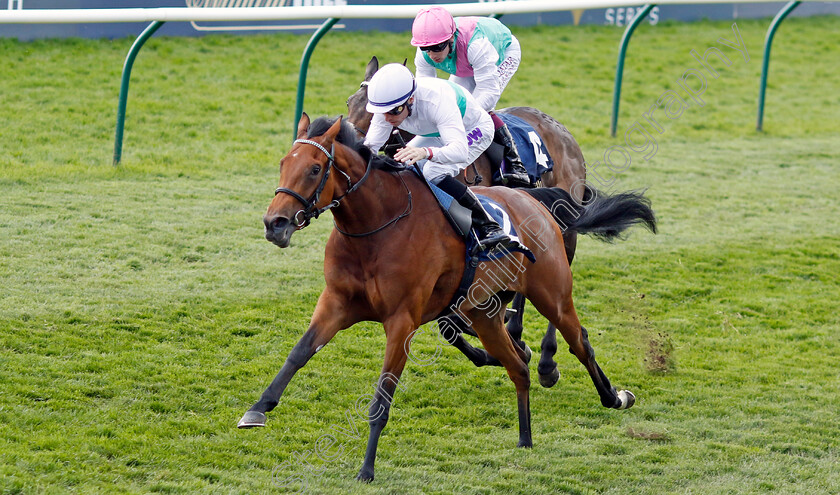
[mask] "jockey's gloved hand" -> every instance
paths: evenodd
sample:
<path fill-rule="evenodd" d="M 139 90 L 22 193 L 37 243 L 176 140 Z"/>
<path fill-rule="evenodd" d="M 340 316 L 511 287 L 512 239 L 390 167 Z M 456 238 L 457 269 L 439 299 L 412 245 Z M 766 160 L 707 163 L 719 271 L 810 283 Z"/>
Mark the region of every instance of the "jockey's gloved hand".
<path fill-rule="evenodd" d="M 429 157 L 429 153 L 427 148 L 422 148 L 407 146 L 399 150 L 393 157 L 398 161 L 411 165 L 412 165 L 418 161 Z"/>

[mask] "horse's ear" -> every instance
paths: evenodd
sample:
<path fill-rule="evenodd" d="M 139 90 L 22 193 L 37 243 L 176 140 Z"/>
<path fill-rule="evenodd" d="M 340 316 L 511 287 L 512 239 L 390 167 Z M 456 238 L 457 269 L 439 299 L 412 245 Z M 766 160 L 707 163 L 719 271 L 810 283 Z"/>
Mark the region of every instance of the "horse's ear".
<path fill-rule="evenodd" d="M 334 141 L 338 135 L 341 129 L 341 127 L 343 116 L 339 116 L 336 120 L 334 124 L 330 127 L 324 135 L 328 141 Z"/>
<path fill-rule="evenodd" d="M 307 137 L 307 131 L 310 124 L 310 120 L 309 115 L 303 112 L 300 119 L 298 124 L 297 135 L 297 139 L 302 139 Z"/>
<path fill-rule="evenodd" d="M 365 81 L 369 81 L 372 77 L 378 70 L 379 66 L 378 58 L 374 55 L 367 65 L 365 75 Z"/>

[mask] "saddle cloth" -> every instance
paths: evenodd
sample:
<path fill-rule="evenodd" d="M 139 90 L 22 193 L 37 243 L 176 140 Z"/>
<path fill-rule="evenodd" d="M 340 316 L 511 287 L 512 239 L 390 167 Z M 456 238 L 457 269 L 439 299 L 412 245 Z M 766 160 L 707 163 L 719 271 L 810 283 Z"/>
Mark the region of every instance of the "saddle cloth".
<path fill-rule="evenodd" d="M 554 164 L 541 138 L 532 126 L 522 119 L 513 115 L 505 113 L 495 113 L 508 127 L 515 142 L 522 161 L 533 183 L 542 176 L 542 174 L 553 169 Z"/>
<path fill-rule="evenodd" d="M 471 211 L 461 205 L 448 194 L 424 178 L 437 199 L 445 215 L 456 230 L 465 239 L 467 256 L 476 251 L 477 244 L 477 237 L 471 233 Z M 476 194 L 477 198 L 484 208 L 516 245 L 509 250 L 523 253 L 532 263 L 537 260 L 532 252 L 521 242 L 508 214 L 503 207 L 488 197 Z M 478 261 L 488 261 L 502 258 L 510 252 L 502 249 L 494 249 L 490 251 L 478 251 Z M 415 167 L 415 172 L 423 176 Z"/>

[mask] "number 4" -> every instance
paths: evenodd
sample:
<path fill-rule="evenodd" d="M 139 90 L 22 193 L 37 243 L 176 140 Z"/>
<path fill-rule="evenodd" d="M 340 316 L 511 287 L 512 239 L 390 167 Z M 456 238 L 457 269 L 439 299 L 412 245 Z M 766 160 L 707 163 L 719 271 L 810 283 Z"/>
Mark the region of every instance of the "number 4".
<path fill-rule="evenodd" d="M 529 131 L 528 135 L 534 149 L 534 153 L 536 160 L 536 162 L 544 167 L 548 167 L 548 157 L 542 153 L 542 143 L 540 138 L 538 134 L 533 131 Z"/>

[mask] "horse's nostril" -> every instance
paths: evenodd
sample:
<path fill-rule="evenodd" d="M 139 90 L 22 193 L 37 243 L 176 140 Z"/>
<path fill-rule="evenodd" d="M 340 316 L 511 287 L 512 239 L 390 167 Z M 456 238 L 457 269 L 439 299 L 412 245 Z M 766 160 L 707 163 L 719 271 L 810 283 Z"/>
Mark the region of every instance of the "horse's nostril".
<path fill-rule="evenodd" d="M 264 217 L 264 223 L 267 231 L 276 231 L 282 229 L 290 223 L 288 218 L 280 216 L 276 216 L 274 217 Z"/>

